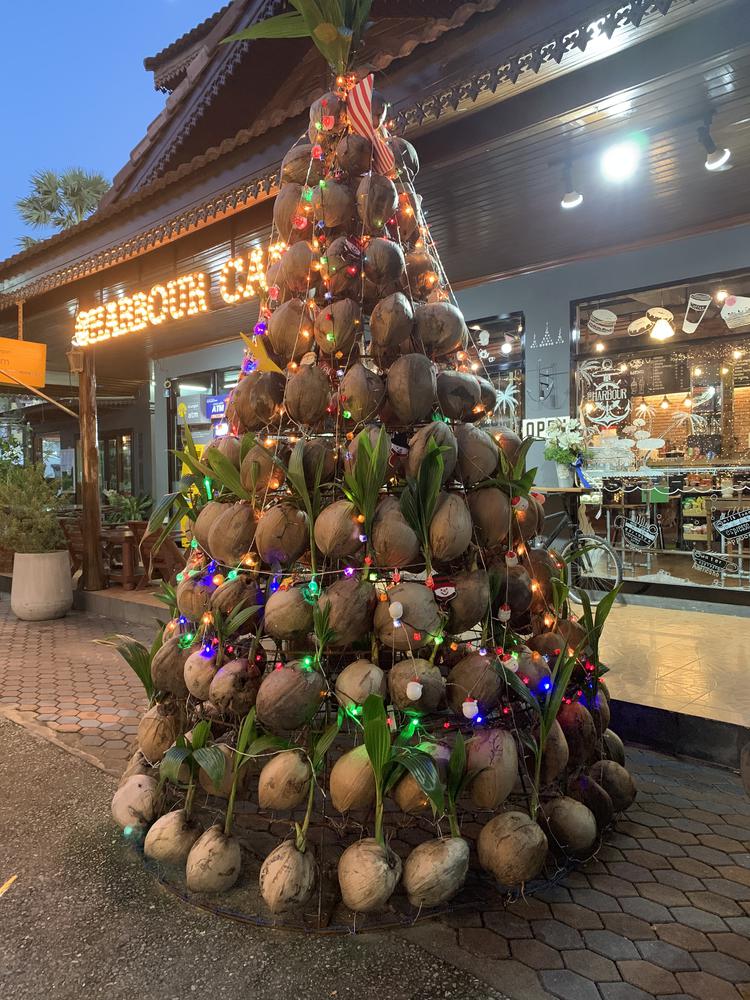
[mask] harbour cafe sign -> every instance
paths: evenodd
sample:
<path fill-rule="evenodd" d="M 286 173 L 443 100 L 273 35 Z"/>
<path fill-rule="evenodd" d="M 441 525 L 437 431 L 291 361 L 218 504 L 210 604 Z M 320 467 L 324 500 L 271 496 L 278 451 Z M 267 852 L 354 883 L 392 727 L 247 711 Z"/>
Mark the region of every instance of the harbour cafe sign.
<path fill-rule="evenodd" d="M 205 313 L 210 309 L 211 276 L 199 271 L 182 275 L 165 283 L 157 283 L 150 288 L 119 296 L 99 306 L 79 311 L 76 318 L 73 345 L 80 347 L 91 345 Z M 219 275 L 219 294 L 224 303 L 230 305 L 256 297 L 266 289 L 266 253 L 258 246 L 245 255 L 230 258 L 224 262 Z M 284 243 L 274 243 L 268 247 L 268 262 L 272 263 L 279 259 L 285 247 Z"/>

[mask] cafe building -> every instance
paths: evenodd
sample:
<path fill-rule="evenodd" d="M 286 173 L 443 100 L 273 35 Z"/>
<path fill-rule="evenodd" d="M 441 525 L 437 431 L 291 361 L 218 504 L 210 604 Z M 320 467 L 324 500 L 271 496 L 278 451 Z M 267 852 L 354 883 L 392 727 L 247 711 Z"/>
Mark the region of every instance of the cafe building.
<path fill-rule="evenodd" d="M 620 3 L 535 0 L 510 4 L 496 0 L 374 0 L 372 29 L 357 62 L 390 101 L 389 128 L 416 144 L 422 165 L 416 180 L 433 238 L 472 332 L 471 362 L 486 370 L 500 391 L 499 419 L 537 435 L 551 418 L 581 414 L 590 432 L 591 489 L 582 508 L 597 532 L 620 517 L 653 519 L 661 494 L 658 549 L 633 558 L 634 576 L 644 580 L 692 562 L 687 546 L 719 552 L 718 544 L 690 537 L 691 510 L 676 487 L 710 483 L 718 501 L 739 500 L 748 433 L 743 422 L 743 329 L 721 314 L 750 291 L 744 276 L 750 235 L 750 29 L 741 1 L 681 0 Z M 90 507 L 101 488 L 162 495 L 182 473 L 176 456 L 187 424 L 200 445 L 223 431 L 226 399 L 239 376 L 244 344 L 257 319 L 258 299 L 274 249 L 271 221 L 282 156 L 307 129 L 307 108 L 328 86 L 323 62 L 304 38 L 220 45 L 222 38 L 282 8 L 282 3 L 234 0 L 144 63 L 166 100 L 93 217 L 0 264 L 0 337 L 46 344 L 45 399 L 17 385 L 13 419 L 23 422 L 33 455 L 48 462 L 74 500 Z M 646 500 L 633 507 L 629 474 L 649 469 Z M 641 429 L 664 444 L 649 450 L 623 445 Z M 722 589 L 749 590 L 747 580 L 705 576 Z M 667 313 L 674 335 L 660 342 L 651 335 Z M 554 483 L 554 466 L 544 465 L 541 480 Z M 638 320 L 649 324 L 638 337 L 628 332 Z M 705 169 L 714 150 L 719 169 Z M 666 548 L 673 563 L 657 564 Z"/>

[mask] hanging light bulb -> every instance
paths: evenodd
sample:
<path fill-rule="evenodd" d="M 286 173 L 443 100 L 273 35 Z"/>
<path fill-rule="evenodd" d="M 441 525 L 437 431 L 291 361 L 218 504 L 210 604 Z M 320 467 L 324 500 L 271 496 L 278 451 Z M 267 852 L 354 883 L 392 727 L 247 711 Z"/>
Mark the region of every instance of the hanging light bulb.
<path fill-rule="evenodd" d="M 659 405 L 661 409 L 665 409 L 664 410 L 668 409 L 670 405 L 666 395 L 666 393 Z"/>
<path fill-rule="evenodd" d="M 580 205 L 583 201 L 583 195 L 574 188 L 572 177 L 572 167 L 569 162 L 564 165 L 563 178 L 564 194 L 561 200 L 561 207 L 566 210 L 574 209 Z"/>
<path fill-rule="evenodd" d="M 713 112 L 705 118 L 704 125 L 698 128 L 698 137 L 706 152 L 705 168 L 712 172 L 730 169 L 729 161 L 731 157 L 731 151 L 727 148 L 718 148 L 713 139 L 710 131 Z"/>
<path fill-rule="evenodd" d="M 674 329 L 670 323 L 664 318 L 659 318 L 650 331 L 650 337 L 656 341 L 663 342 L 674 336 Z"/>
<path fill-rule="evenodd" d="M 721 289 L 717 290 L 714 296 L 715 300 L 718 304 L 724 303 L 729 294 L 728 289 Z"/>
<path fill-rule="evenodd" d="M 685 399 L 683 401 L 683 406 L 687 409 L 692 408 L 693 403 L 692 399 L 690 395 L 686 395 Z"/>
<path fill-rule="evenodd" d="M 595 344 L 595 350 L 599 353 L 600 353 L 604 352 L 605 348 L 605 346 L 603 342 L 599 341 Z"/>
<path fill-rule="evenodd" d="M 513 350 L 513 345 L 512 341 L 506 340 L 500 345 L 500 352 L 506 356 L 511 354 Z"/>

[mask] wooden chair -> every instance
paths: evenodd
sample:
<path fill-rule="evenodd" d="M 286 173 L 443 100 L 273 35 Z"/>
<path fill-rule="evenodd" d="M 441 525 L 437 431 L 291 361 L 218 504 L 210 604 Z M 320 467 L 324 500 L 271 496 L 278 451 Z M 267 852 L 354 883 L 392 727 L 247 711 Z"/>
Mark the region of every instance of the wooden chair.
<path fill-rule="evenodd" d="M 174 582 L 177 573 L 185 567 L 185 554 L 171 537 L 166 538 L 158 549 L 154 552 L 154 545 L 158 537 L 158 532 L 147 533 L 147 522 L 143 521 L 127 522 L 135 537 L 137 550 L 140 554 L 144 572 L 138 579 L 136 589 L 144 589 L 151 580 L 159 578 L 169 582 Z"/>

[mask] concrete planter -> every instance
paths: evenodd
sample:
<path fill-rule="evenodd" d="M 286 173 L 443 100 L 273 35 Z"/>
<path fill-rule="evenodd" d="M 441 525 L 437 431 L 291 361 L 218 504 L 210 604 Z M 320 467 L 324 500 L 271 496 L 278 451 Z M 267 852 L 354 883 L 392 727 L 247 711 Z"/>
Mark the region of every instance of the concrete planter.
<path fill-rule="evenodd" d="M 69 554 L 66 550 L 47 553 L 16 553 L 14 558 L 11 594 L 11 609 L 20 620 L 37 621 L 55 619 L 65 616 L 72 606 L 73 600 Z"/>

